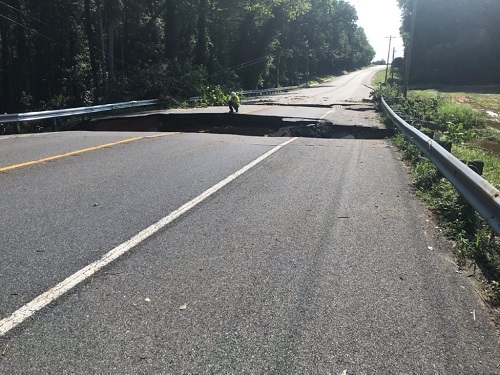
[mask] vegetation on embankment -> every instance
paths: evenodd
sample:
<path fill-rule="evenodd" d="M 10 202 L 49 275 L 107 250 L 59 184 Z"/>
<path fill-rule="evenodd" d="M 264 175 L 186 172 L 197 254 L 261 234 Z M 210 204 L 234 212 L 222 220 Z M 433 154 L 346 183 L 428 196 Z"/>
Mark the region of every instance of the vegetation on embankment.
<path fill-rule="evenodd" d="M 449 88 L 443 87 L 438 89 L 424 90 L 413 90 L 409 92 L 409 98 L 414 99 L 427 100 L 440 100 L 446 103 L 447 111 L 452 115 L 456 111 L 466 111 L 471 112 L 470 108 L 476 109 L 482 116 L 486 126 L 475 126 L 473 130 L 468 132 L 469 141 L 467 145 L 469 149 L 469 153 L 475 153 L 471 150 L 476 148 L 478 154 L 489 159 L 489 156 L 480 150 L 489 151 L 496 155 L 500 156 L 500 86 L 477 86 L 475 87 Z"/>
<path fill-rule="evenodd" d="M 432 209 L 438 214 L 443 232 L 454 241 L 457 259 L 460 266 L 477 265 L 481 268 L 488 281 L 486 290 L 493 306 L 500 306 L 500 238 L 494 235 L 493 231 L 446 179 L 441 176 L 434 165 L 420 151 L 413 143 L 399 133 L 393 139 L 394 144 L 400 149 L 403 157 L 411 166 L 414 178 L 414 185 L 418 196 L 429 204 Z M 464 161 L 481 161 L 485 163 L 483 177 L 495 186 L 500 189 L 500 155 L 480 146 L 485 140 L 500 141 L 500 132 L 486 125 L 487 116 L 485 112 L 465 103 L 460 103 L 444 96 L 436 95 L 424 95 L 418 92 L 411 92 L 406 100 L 401 96 L 397 85 L 385 85 L 374 90 L 371 96 L 378 101 L 382 95 L 393 109 L 406 114 L 420 130 L 430 136 L 452 144 L 452 154 Z M 374 78 L 374 84 L 381 79 L 380 75 Z M 480 98 L 479 94 L 475 97 Z"/>
<path fill-rule="evenodd" d="M 0 24 L 0 112 L 14 113 L 73 107 L 130 100 L 158 98 L 175 104 L 193 96 L 205 96 L 210 103 L 220 97 L 219 91 L 226 93 L 240 89 L 299 85 L 313 77 L 355 70 L 370 64 L 375 54 L 362 28 L 356 25 L 357 15 L 354 7 L 343 0 L 220 0 L 216 1 L 200 0 L 95 0 L 39 1 L 17 0 L 12 4 L 0 3 L 0 12 L 4 18 Z"/>

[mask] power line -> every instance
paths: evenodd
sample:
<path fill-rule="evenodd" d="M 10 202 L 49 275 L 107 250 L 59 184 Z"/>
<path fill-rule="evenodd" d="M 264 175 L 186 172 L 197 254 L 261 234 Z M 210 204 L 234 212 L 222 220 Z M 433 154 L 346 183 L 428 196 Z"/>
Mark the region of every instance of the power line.
<path fill-rule="evenodd" d="M 0 1 L 0 5 L 1 4 L 24 15 L 27 16 L 48 27 L 51 28 L 60 33 L 64 33 L 63 32 L 44 22 L 31 15 L 26 13 L 19 9 L 13 6 L 2 1 Z"/>
<path fill-rule="evenodd" d="M 0 0 L 0 4 L 1 4 L 11 9 L 20 13 L 25 16 L 30 18 L 50 28 L 60 34 L 62 34 L 68 37 L 70 37 L 68 34 L 61 30 L 35 17 L 28 13 L 27 13 L 20 9 L 8 4 L 3 1 Z M 105 51 L 101 50 L 99 47 L 93 46 L 90 45 L 90 41 L 88 41 L 89 43 L 89 48 L 93 48 L 99 52 L 106 54 L 104 55 L 110 55 Z M 117 58 L 114 59 L 118 61 L 130 66 L 134 66 L 130 64 L 129 64 L 122 60 Z M 146 47 L 148 46 L 143 43 L 139 42 L 135 44 L 139 44 Z M 55 15 L 57 18 L 62 19 L 63 17 Z"/>
<path fill-rule="evenodd" d="M 0 1 L 0 4 L 4 5 L 38 22 L 71 39 L 72 37 L 66 33 L 36 18 L 31 15 L 2 1 Z M 35 29 L 31 28 L 16 21 L 0 13 L 0 17 L 2 17 L 18 25 L 39 35 L 49 40 L 54 43 L 63 47 L 67 47 L 63 44 L 41 33 Z M 110 54 L 103 50 L 98 47 L 91 45 L 89 41 L 88 45 L 90 49 L 91 48 L 101 53 L 104 53 L 107 58 Z M 134 65 L 130 64 L 125 61 L 115 57 L 115 60 L 131 67 L 135 67 Z M 80 39 L 80 41 L 86 42 L 84 41 Z"/>
<path fill-rule="evenodd" d="M 37 34 L 57 44 L 61 44 L 59 43 L 53 39 L 41 33 L 34 29 L 28 27 L 8 17 L 1 13 L 0 12 L 0 17 L 1 17 L 19 26 Z"/>
<path fill-rule="evenodd" d="M 208 76 L 207 78 L 210 78 L 214 76 L 219 75 L 232 70 L 239 70 L 259 63 L 267 59 L 267 56 L 263 56 L 261 57 L 256 59 L 250 60 L 246 62 L 227 68 L 214 73 Z"/>
<path fill-rule="evenodd" d="M 262 56 L 262 57 L 251 60 L 219 71 L 211 74 L 207 78 L 219 75 L 232 70 L 240 70 L 259 63 L 267 59 L 267 56 Z M 27 13 L 22 10 L 8 4 L 0 0 L 0 4 L 20 13 L 25 16 L 30 18 L 36 21 L 69 38 L 71 37 L 68 34 L 53 26 L 48 24 L 41 20 Z M 0 12 L 0 17 L 1 17 L 21 27 L 34 33 L 39 35 L 55 44 L 59 45 L 66 48 L 66 46 L 62 43 L 57 41 L 33 28 L 31 28 L 21 23 L 16 21 L 1 13 Z M 89 48 L 92 48 L 108 57 L 109 57 L 109 53 L 103 50 L 98 47 L 89 44 Z M 135 67 L 135 65 L 130 64 L 125 61 L 115 57 L 115 60 L 131 67 Z M 145 46 L 142 42 L 141 45 Z M 80 40 L 84 42 L 86 41 Z"/>

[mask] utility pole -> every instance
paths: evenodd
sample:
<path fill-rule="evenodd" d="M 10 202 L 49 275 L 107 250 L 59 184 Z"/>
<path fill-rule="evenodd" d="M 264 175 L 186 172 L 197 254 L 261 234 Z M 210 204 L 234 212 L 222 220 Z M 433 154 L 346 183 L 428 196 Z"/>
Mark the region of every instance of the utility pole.
<path fill-rule="evenodd" d="M 279 88 L 280 86 L 280 78 L 279 80 L 280 76 L 280 63 L 281 55 L 279 52 L 278 56 L 277 73 L 277 86 L 275 87 Z"/>
<path fill-rule="evenodd" d="M 308 55 L 307 54 L 306 67 L 306 87 L 309 87 L 309 61 L 310 51 Z"/>
<path fill-rule="evenodd" d="M 391 35 L 391 36 L 388 37 L 389 41 L 388 56 L 387 55 L 386 70 L 385 79 L 385 83 L 387 83 L 388 74 L 389 64 L 390 55 L 391 47 L 391 43 L 393 38 L 396 38 Z"/>
<path fill-rule="evenodd" d="M 392 63 L 391 65 L 391 78 L 393 81 L 394 77 L 394 70 L 392 66 Z M 393 63 L 395 59 L 395 55 L 396 49 L 394 46 L 393 51 L 392 62 Z"/>
<path fill-rule="evenodd" d="M 414 7 L 412 17 L 412 21 L 410 35 L 410 41 L 408 50 L 406 54 L 405 61 L 405 79 L 404 84 L 403 95 L 406 99 L 408 90 L 409 82 L 410 67 L 413 44 L 415 25 L 417 9 L 417 0 L 414 0 Z"/>

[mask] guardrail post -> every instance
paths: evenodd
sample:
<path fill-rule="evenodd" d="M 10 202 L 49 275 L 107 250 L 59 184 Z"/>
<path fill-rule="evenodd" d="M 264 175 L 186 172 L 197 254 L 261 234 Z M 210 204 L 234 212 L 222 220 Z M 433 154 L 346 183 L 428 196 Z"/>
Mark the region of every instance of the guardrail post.
<path fill-rule="evenodd" d="M 451 153 L 452 147 L 452 143 L 450 142 L 437 141 L 438 144 L 444 148 L 447 152 Z"/>
<path fill-rule="evenodd" d="M 20 134 L 21 133 L 20 122 L 16 122 L 16 130 L 17 134 Z"/>
<path fill-rule="evenodd" d="M 478 174 L 481 175 L 483 174 L 484 166 L 484 162 L 480 161 L 469 161 L 467 164 L 469 167 L 471 169 Z"/>
<path fill-rule="evenodd" d="M 466 165 L 438 144 L 438 140 L 432 139 L 408 124 L 390 108 L 383 98 L 381 100 L 382 107 L 388 116 L 392 121 L 412 143 L 414 143 L 430 160 L 436 166 L 438 170 L 455 188 L 483 218 L 492 228 L 496 234 L 500 235 L 500 191 L 494 186 L 478 174 L 482 168 L 482 162 L 470 161 Z"/>
<path fill-rule="evenodd" d="M 56 132 L 58 131 L 58 123 L 57 118 L 54 118 L 53 121 L 53 131 Z"/>

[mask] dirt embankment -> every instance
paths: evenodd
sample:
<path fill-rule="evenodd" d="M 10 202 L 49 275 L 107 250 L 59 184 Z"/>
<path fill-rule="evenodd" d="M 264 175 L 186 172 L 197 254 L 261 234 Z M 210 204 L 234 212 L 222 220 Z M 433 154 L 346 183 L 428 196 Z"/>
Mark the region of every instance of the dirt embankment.
<path fill-rule="evenodd" d="M 382 139 L 393 135 L 393 130 L 381 128 L 380 123 L 375 121 L 363 122 L 364 114 L 369 111 L 374 112 L 373 108 L 366 107 L 349 109 L 352 113 L 340 117 L 338 123 L 326 120 L 299 118 L 285 118 L 278 116 L 269 116 L 245 114 L 211 113 L 153 113 L 141 115 L 101 119 L 82 122 L 73 129 L 77 130 L 100 131 L 146 131 L 189 132 L 248 135 L 255 136 L 282 136 L 326 138 Z"/>

